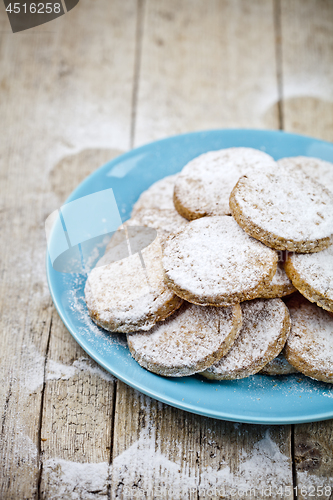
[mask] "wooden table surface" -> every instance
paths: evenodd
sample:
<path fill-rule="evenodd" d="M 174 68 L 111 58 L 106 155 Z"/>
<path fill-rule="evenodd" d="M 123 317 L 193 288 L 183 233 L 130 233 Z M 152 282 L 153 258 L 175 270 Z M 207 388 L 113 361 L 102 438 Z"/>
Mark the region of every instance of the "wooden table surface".
<path fill-rule="evenodd" d="M 1 499 L 65 499 L 152 498 L 175 499 L 229 498 L 284 499 L 333 498 L 333 459 L 333 421 L 285 426 L 246 425 L 215 420 L 177 410 L 143 395 L 107 374 L 77 345 L 60 320 L 49 295 L 44 268 L 45 247 L 44 220 L 89 173 L 114 156 L 133 147 L 167 136 L 193 130 L 236 127 L 282 129 L 333 141 L 333 1 L 326 0 L 83 0 L 69 13 L 45 25 L 13 35 L 2 2 L 0 6 L 0 148 L 1 174 L 0 225 L 1 236 L 0 329 L 1 384 L 0 393 L 1 423 Z"/>

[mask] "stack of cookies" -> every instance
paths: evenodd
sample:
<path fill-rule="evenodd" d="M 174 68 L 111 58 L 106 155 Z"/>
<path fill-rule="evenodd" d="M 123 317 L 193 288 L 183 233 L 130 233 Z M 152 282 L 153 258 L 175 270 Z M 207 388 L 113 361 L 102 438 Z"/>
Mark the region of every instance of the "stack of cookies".
<path fill-rule="evenodd" d="M 333 383 L 333 165 L 318 159 L 301 157 L 285 158 L 277 162 L 264 152 L 249 148 L 230 148 L 206 153 L 189 162 L 180 173 L 158 181 L 142 194 L 133 209 L 132 216 L 113 236 L 103 257 L 89 275 L 85 290 L 86 301 L 91 318 L 100 326 L 112 332 L 126 332 L 130 352 L 141 366 L 159 375 L 180 377 L 199 373 L 208 379 L 225 380 L 240 379 L 259 372 L 269 375 L 285 375 L 299 371 L 317 380 Z M 122 244 L 132 248 L 142 248 L 142 227 L 151 227 L 157 231 L 157 238 L 141 251 L 120 260 Z"/>

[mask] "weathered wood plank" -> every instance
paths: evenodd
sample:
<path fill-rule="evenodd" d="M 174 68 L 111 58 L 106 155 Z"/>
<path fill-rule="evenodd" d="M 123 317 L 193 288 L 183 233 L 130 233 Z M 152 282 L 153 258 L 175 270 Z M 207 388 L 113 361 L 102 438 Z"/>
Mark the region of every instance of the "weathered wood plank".
<path fill-rule="evenodd" d="M 198 426 L 198 417 L 193 415 L 162 404 L 132 389 L 119 381 L 118 386 L 115 419 L 113 456 L 111 475 L 111 498 L 189 498 L 189 486 L 194 487 L 198 480 L 198 456 L 200 449 L 200 434 Z"/>
<path fill-rule="evenodd" d="M 199 0 L 186 0 L 179 2 L 174 1 L 147 1 L 143 33 L 142 50 L 135 137 L 135 144 L 140 144 L 163 137 L 193 130 L 226 127 L 276 128 L 278 92 L 276 82 L 273 9 L 273 3 L 259 0 L 251 2 L 224 0 L 213 0 L 206 2 Z"/>
<path fill-rule="evenodd" d="M 298 494 L 297 498 L 300 500 L 307 500 L 312 497 L 329 499 L 333 499 L 333 422 L 331 420 L 323 422 L 316 422 L 308 424 L 299 425 L 295 425 L 294 438 L 294 457 L 296 473 L 296 485 L 298 488 Z"/>
<path fill-rule="evenodd" d="M 57 314 L 55 314 L 52 324 L 50 343 L 47 357 L 41 433 L 41 462 L 43 467 L 39 492 L 39 498 L 61 498 L 75 494 L 84 497 L 91 491 L 96 491 L 97 498 L 105 498 L 107 493 L 110 446 L 113 422 L 113 400 L 115 393 L 115 383 L 113 377 L 91 360 L 68 333 Z M 82 477 L 78 486 L 76 476 L 82 469 L 82 463 L 99 469 L 98 477 L 93 482 L 89 482 L 90 476 L 86 473 L 85 484 Z"/>
<path fill-rule="evenodd" d="M 0 498 L 38 498 L 41 408 L 43 396 L 47 405 L 44 411 L 45 424 L 56 425 L 52 418 L 67 423 L 75 418 L 70 446 L 64 432 L 59 432 L 57 440 L 50 438 L 43 449 L 47 457 L 65 456 L 68 447 L 78 461 L 84 461 L 84 452 L 90 460 L 105 460 L 109 453 L 104 442 L 110 440 L 111 428 L 112 383 L 101 378 L 88 362 L 83 360 L 79 368 L 72 365 L 81 355 L 71 343 L 72 355 L 63 358 L 73 372 L 71 381 L 47 381 L 44 394 L 45 357 L 47 350 L 59 361 L 62 342 L 69 336 L 58 323 L 46 284 L 44 264 L 45 250 L 44 221 L 83 176 L 108 158 L 110 153 L 100 149 L 128 149 L 130 142 L 130 125 L 135 43 L 136 1 L 106 0 L 97 4 L 93 2 L 82 2 L 68 14 L 44 26 L 13 35 L 1 2 L 0 31 L 1 86 L 0 121 L 1 144 L 0 149 L 1 173 L 0 191 L 1 270 L 0 295 L 1 324 L 0 351 L 1 371 L 0 408 L 2 422 L 0 484 Z M 79 410 L 59 420 L 57 412 L 65 411 L 68 398 L 56 400 L 65 390 L 67 384 Z M 74 161 L 60 162 L 61 158 L 84 150 L 88 150 Z M 89 162 L 89 148 L 99 150 L 89 168 L 78 161 Z M 50 332 L 61 338 L 50 340 Z M 96 445 L 92 436 L 95 421 Z M 55 322 L 51 332 L 51 314 Z M 45 373 L 49 373 L 50 357 Z M 54 398 L 55 408 L 48 402 Z M 110 404 L 104 406 L 106 397 Z M 47 486 L 46 476 L 42 484 Z"/>
<path fill-rule="evenodd" d="M 333 141 L 333 47 L 333 7 L 332 2 L 324 0 L 295 0 L 291 2 L 282 0 L 281 5 L 283 96 L 283 110 L 285 126 L 285 130 L 304 134 L 327 140 Z"/>
<path fill-rule="evenodd" d="M 239 126 L 278 128 L 278 90 L 276 74 L 273 6 L 272 2 L 191 1 L 177 2 L 147 1 L 145 8 L 141 60 L 139 75 L 134 144 L 140 144 L 169 135 L 196 129 Z M 111 498 L 141 497 L 149 499 L 158 498 L 214 498 L 215 488 L 225 488 L 226 498 L 245 498 L 249 488 L 255 488 L 255 498 L 276 498 L 276 486 L 288 486 L 290 490 L 284 491 L 284 498 L 293 499 L 290 439 L 290 428 L 241 425 L 204 418 L 158 403 L 119 382 L 117 392 L 111 475 Z M 240 488 L 232 494 L 232 488 Z"/>
<path fill-rule="evenodd" d="M 292 2 L 282 0 L 281 7 L 282 55 L 283 92 L 283 107 L 285 131 L 301 133 L 332 141 L 333 135 L 333 3 L 326 1 L 296 0 Z M 312 498 L 333 498 L 333 420 L 294 426 L 294 456 L 296 476 L 294 484 L 298 487 L 297 498 L 301 500 Z M 320 488 L 324 487 L 322 494 Z"/>
<path fill-rule="evenodd" d="M 44 354 L 47 346 L 52 308 L 51 302 L 43 276 L 44 268 L 43 228 L 40 219 L 45 196 L 36 187 L 42 178 L 40 165 L 34 165 L 32 160 L 38 150 L 32 143 L 28 149 L 24 138 L 25 128 L 29 126 L 29 118 L 24 122 L 23 116 L 27 113 L 27 103 L 25 99 L 25 85 L 33 68 L 29 67 L 29 74 L 20 82 L 20 68 L 27 53 L 23 46 L 23 40 L 9 38 L 8 22 L 2 3 L 0 26 L 1 52 L 1 117 L 0 131 L 2 139 L 0 147 L 1 175 L 0 242 L 1 246 L 0 323 L 1 334 L 0 341 L 1 392 L 0 402 L 2 425 L 0 451 L 1 457 L 0 480 L 0 498 L 31 498 L 36 495 L 38 475 L 38 433 L 40 417 L 40 406 L 44 367 Z M 34 60 L 36 45 L 30 47 L 30 63 Z M 36 88 L 31 94 L 31 107 L 36 101 Z M 29 139 L 33 143 L 33 133 Z"/>

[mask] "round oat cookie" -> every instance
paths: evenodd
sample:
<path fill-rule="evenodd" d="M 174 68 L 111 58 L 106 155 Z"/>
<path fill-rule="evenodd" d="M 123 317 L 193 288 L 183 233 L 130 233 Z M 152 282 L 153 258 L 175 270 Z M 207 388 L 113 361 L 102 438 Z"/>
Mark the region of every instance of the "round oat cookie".
<path fill-rule="evenodd" d="M 144 209 L 137 211 L 135 217 L 131 219 L 131 225 L 145 226 L 153 228 L 157 230 L 157 232 L 161 239 L 163 239 L 171 233 L 188 224 L 188 220 L 183 217 L 174 209 L 173 210 L 167 209 Z"/>
<path fill-rule="evenodd" d="M 221 215 L 230 215 L 229 202 L 229 196 L 239 177 L 249 172 L 263 168 L 277 166 L 272 157 L 261 151 L 250 148 L 229 148 L 221 150 L 208 152 L 199 156 L 188 163 L 177 177 L 175 182 L 174 195 L 174 204 L 179 213 L 184 217 L 190 220 L 196 219 L 204 216 Z"/>
<path fill-rule="evenodd" d="M 290 364 L 305 375 L 317 380 L 330 383 L 333 383 L 333 319 L 327 312 L 306 300 L 305 298 L 298 296 L 288 302 L 288 306 L 291 320 L 291 332 L 288 338 L 283 352 L 285 357 Z"/>
<path fill-rule="evenodd" d="M 125 234 L 124 229 L 131 227 L 131 235 L 128 237 L 133 237 L 140 238 L 140 232 L 142 231 L 142 227 L 148 227 L 156 230 L 162 245 L 167 236 L 181 227 L 188 224 L 188 220 L 180 216 L 176 210 L 162 209 L 153 208 L 155 209 L 142 209 L 136 212 L 136 215 L 127 220 L 113 235 L 107 246 L 107 251 L 111 248 L 117 246 L 124 237 Z M 145 238 L 143 234 L 141 238 Z"/>
<path fill-rule="evenodd" d="M 141 226 L 149 227 L 156 229 L 162 243 L 166 236 L 188 222 L 185 218 L 179 215 L 174 206 L 173 201 L 173 197 L 174 181 L 178 175 L 171 175 L 158 181 L 145 191 L 141 195 L 138 201 L 134 205 L 131 218 L 124 223 L 112 237 L 107 247 L 107 250 L 118 245 L 123 239 L 123 229 L 132 226 L 132 234 L 138 237 Z"/>
<path fill-rule="evenodd" d="M 238 225 L 232 217 L 226 216 L 202 218 L 191 222 L 186 226 L 168 237 L 163 248 L 163 263 L 166 283 L 176 294 L 190 302 L 200 305 L 227 306 L 254 298 L 271 282 L 276 271 L 278 256 L 276 252 L 246 234 Z"/>
<path fill-rule="evenodd" d="M 179 310 L 165 321 L 157 324 L 148 332 L 128 334 L 127 339 L 129 348 L 132 355 L 142 367 L 160 375 L 169 376 L 188 376 L 203 370 L 209 367 L 227 353 L 241 329 L 241 309 L 239 304 L 229 308 L 202 307 L 185 302 Z"/>
<path fill-rule="evenodd" d="M 320 252 L 313 254 L 289 254 L 284 265 L 287 274 L 291 279 L 293 284 L 309 301 L 314 302 L 325 310 L 333 312 L 333 245 Z"/>
<path fill-rule="evenodd" d="M 276 357 L 281 351 L 285 343 L 290 330 L 290 320 L 288 310 L 284 303 L 281 299 L 254 299 L 256 300 L 241 303 L 243 327 L 227 355 L 221 358 L 219 362 L 212 366 L 201 374 L 210 379 L 221 380 L 229 380 L 245 378 L 258 372 L 270 361 Z"/>
<path fill-rule="evenodd" d="M 279 262 L 277 268 L 276 272 L 272 280 L 260 293 L 259 298 L 280 298 L 292 294 L 296 290 L 291 281 L 284 270 L 283 266 L 281 262 Z"/>
<path fill-rule="evenodd" d="M 330 245 L 333 232 L 333 195 L 319 183 L 299 172 L 281 168 L 280 171 L 274 170 L 254 173 L 241 177 L 231 193 L 230 200 L 231 212 L 238 223 L 248 234 L 261 241 L 268 246 L 280 250 L 286 250 L 304 253 L 317 252 L 322 250 Z"/>
<path fill-rule="evenodd" d="M 284 158 L 280 159 L 277 163 L 281 166 L 285 168 L 298 169 L 304 172 L 305 174 L 319 182 L 332 192 L 333 192 L 333 163 L 328 162 L 317 158 L 301 156 L 293 157 Z"/>
<path fill-rule="evenodd" d="M 155 228 L 147 227 L 134 218 L 124 222 L 112 236 L 105 250 L 105 254 L 108 254 L 107 260 L 109 264 L 113 261 L 120 260 L 143 249 L 151 244 L 156 238 L 158 233 Z M 105 264 L 98 262 L 97 266 Z"/>
<path fill-rule="evenodd" d="M 283 375 L 287 375 L 291 374 L 298 373 L 298 370 L 291 365 L 290 365 L 281 352 L 277 357 L 273 359 L 262 368 L 258 373 L 272 376 Z"/>
<path fill-rule="evenodd" d="M 85 296 L 89 314 L 95 323 L 107 330 L 114 332 L 122 332 L 126 333 L 141 330 L 148 330 L 158 321 L 163 320 L 179 308 L 183 301 L 168 288 L 164 282 L 161 261 L 161 246 L 157 237 L 154 242 L 142 250 L 141 254 L 136 253 L 131 256 L 115 262 L 115 254 L 117 254 L 117 247 L 106 253 L 91 272 L 87 280 L 85 288 Z M 145 267 L 143 267 L 140 254 L 143 260 Z"/>
<path fill-rule="evenodd" d="M 137 202 L 134 204 L 132 212 L 132 217 L 135 217 L 138 212 L 143 209 L 163 209 L 174 211 L 173 194 L 175 181 L 178 174 L 174 174 L 166 177 L 158 181 L 153 184 L 145 191 L 141 194 Z"/>

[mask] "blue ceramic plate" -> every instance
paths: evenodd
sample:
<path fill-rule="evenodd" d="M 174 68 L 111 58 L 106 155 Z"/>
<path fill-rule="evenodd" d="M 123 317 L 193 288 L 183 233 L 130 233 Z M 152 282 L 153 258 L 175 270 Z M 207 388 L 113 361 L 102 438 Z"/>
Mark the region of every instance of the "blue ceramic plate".
<path fill-rule="evenodd" d="M 67 274 L 55 270 L 47 257 L 47 273 L 50 291 L 57 310 L 67 328 L 84 350 L 105 369 L 129 385 L 146 394 L 161 401 L 184 410 L 214 418 L 242 422 L 268 424 L 285 424 L 324 420 L 333 417 L 333 386 L 314 381 L 301 375 L 274 377 L 257 375 L 238 381 L 211 382 L 196 376 L 177 378 L 164 378 L 142 369 L 130 355 L 123 336 L 110 334 L 95 326 L 89 318 L 83 297 L 84 286 L 86 278 L 84 274 Z M 244 130 L 215 130 L 185 134 L 155 142 L 129 152 L 102 166 L 77 187 L 66 203 L 99 191 L 112 187 L 123 221 L 130 217 L 133 204 L 142 192 L 157 180 L 181 170 L 188 161 L 207 151 L 240 146 L 257 148 L 270 154 L 276 159 L 283 157 L 301 155 L 316 157 L 333 162 L 333 144 L 302 136 L 276 131 Z M 99 255 L 103 254 L 106 242 L 104 237 L 99 243 Z"/>

